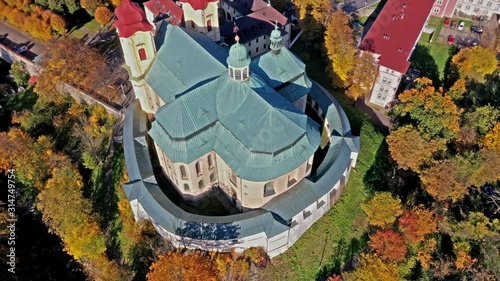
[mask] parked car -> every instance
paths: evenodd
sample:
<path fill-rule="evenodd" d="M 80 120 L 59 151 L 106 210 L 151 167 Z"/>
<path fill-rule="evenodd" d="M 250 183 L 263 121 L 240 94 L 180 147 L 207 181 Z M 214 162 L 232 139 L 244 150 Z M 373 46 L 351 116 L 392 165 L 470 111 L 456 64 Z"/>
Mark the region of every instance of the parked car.
<path fill-rule="evenodd" d="M 465 23 L 462 21 L 461 21 L 458 26 L 458 30 L 463 30 L 465 26 Z"/>
<path fill-rule="evenodd" d="M 456 28 L 457 24 L 457 22 L 456 21 L 452 21 L 450 25 L 451 28 Z"/>
<path fill-rule="evenodd" d="M 449 35 L 448 38 L 447 42 L 449 42 L 447 43 L 451 45 L 454 44 L 455 39 L 453 35 Z"/>
<path fill-rule="evenodd" d="M 471 26 L 471 28 L 470 28 L 472 32 L 479 33 L 477 34 L 482 34 L 483 30 L 482 27 L 478 26 Z"/>
<path fill-rule="evenodd" d="M 16 45 L 14 49 L 15 51 L 15 52 L 20 54 L 24 52 L 28 51 L 28 47 L 25 45 L 17 45 L 17 47 Z"/>
<path fill-rule="evenodd" d="M 446 27 L 450 26 L 450 19 L 448 18 L 447 17 L 444 21 L 444 26 L 448 26 Z"/>

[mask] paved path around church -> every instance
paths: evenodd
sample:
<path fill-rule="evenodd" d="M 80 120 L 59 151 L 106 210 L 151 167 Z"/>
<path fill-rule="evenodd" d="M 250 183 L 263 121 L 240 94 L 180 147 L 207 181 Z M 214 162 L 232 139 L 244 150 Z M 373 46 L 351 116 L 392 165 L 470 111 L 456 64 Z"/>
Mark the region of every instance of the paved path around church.
<path fill-rule="evenodd" d="M 0 20 L 0 35 L 7 35 L 5 39 L 11 40 L 8 45 L 13 46 L 12 44 L 23 44 L 27 43 L 27 45 L 32 45 L 29 50 L 35 55 L 39 55 L 43 53 L 48 48 L 40 42 L 34 39 L 28 35 L 17 30 L 9 26 L 4 22 Z M 2 41 L 8 41 L 4 40 Z"/>

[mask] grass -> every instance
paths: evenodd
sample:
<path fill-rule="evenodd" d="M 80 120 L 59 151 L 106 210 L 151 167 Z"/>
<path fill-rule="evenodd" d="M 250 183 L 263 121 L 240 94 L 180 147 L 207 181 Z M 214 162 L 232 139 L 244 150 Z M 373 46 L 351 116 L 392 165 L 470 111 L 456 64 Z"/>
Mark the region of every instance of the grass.
<path fill-rule="evenodd" d="M 444 18 L 440 18 L 442 19 L 438 19 L 435 26 L 436 28 L 435 32 L 434 33 L 432 38 L 435 42 L 438 38 L 444 24 Z M 434 18 L 433 21 L 436 21 Z"/>
<path fill-rule="evenodd" d="M 363 24 L 365 24 L 369 17 L 370 16 L 362 16 L 361 18 L 360 16 L 358 20 Z"/>
<path fill-rule="evenodd" d="M 450 52 L 451 46 L 446 43 L 442 43 L 435 41 L 429 44 L 430 35 L 424 33 L 419 40 L 418 44 L 425 46 L 429 49 L 429 53 L 432 57 L 437 66 L 439 72 L 440 80 L 444 79 L 444 73 L 447 62 L 450 56 Z"/>
<path fill-rule="evenodd" d="M 342 105 L 348 116 L 354 133 L 360 133 L 361 141 L 361 148 L 356 167 L 352 171 L 344 193 L 330 211 L 321 218 L 285 253 L 273 259 L 272 264 L 260 272 L 260 280 L 313 280 L 340 270 L 341 266 L 349 261 L 363 249 L 366 243 L 366 239 L 363 235 L 366 229 L 364 215 L 359 206 L 366 199 L 368 190 L 365 184 L 364 179 L 367 172 L 373 165 L 376 154 L 383 142 L 384 137 L 374 126 L 367 115 L 352 106 L 352 102 L 347 99 L 342 93 L 331 90 L 329 80 L 325 73 L 325 63 L 320 56 L 312 57 L 313 52 L 309 52 L 310 58 L 306 63 L 309 75 L 318 82 L 327 88 Z M 297 53 L 305 52 L 303 44 L 298 42 L 292 49 Z"/>
<path fill-rule="evenodd" d="M 76 29 L 72 32 L 71 32 L 70 36 L 77 39 L 81 39 L 86 35 L 92 33 L 98 32 L 101 27 L 101 25 L 94 19 L 91 20 L 84 25 L 78 29 Z"/>

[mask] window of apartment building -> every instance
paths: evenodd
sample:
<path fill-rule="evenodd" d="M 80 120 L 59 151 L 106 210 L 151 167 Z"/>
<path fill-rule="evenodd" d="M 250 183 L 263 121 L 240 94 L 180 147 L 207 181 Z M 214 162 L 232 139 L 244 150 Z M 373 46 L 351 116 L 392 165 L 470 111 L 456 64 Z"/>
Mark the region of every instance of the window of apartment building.
<path fill-rule="evenodd" d="M 437 0 L 437 2 L 436 0 L 437 4 L 441 5 L 443 2 L 443 0 Z"/>
<path fill-rule="evenodd" d="M 479 0 L 478 3 L 478 5 L 481 5 L 483 2 L 483 0 Z"/>
<path fill-rule="evenodd" d="M 477 13 L 478 13 L 480 9 L 478 8 L 474 8 L 474 12 Z"/>
<path fill-rule="evenodd" d="M 180 166 L 180 171 L 182 180 L 183 179 L 187 179 L 187 175 L 185 166 Z"/>
<path fill-rule="evenodd" d="M 275 190 L 274 189 L 274 185 L 272 181 L 267 183 L 264 186 L 264 197 L 268 197 L 276 194 Z"/>
<path fill-rule="evenodd" d="M 251 41 L 249 41 L 248 44 L 249 48 L 251 45 Z"/>
<path fill-rule="evenodd" d="M 384 89 L 384 87 L 382 86 L 380 86 L 379 91 L 383 91 Z"/>
<path fill-rule="evenodd" d="M 210 153 L 207 158 L 208 165 L 210 169 L 214 168 L 214 164 L 212 155 Z"/>
<path fill-rule="evenodd" d="M 436 8 L 438 7 L 434 8 L 433 12 L 436 14 L 438 14 L 440 12 L 440 8 Z"/>
<path fill-rule="evenodd" d="M 249 51 L 248 54 L 248 56 L 251 56 L 251 51 Z"/>
<path fill-rule="evenodd" d="M 388 79 L 387 83 L 390 84 L 392 83 L 392 79 Z"/>
<path fill-rule="evenodd" d="M 198 162 L 196 162 L 195 166 L 196 172 L 198 176 L 202 175 L 203 171 L 202 170 L 202 166 L 199 160 Z"/>
<path fill-rule="evenodd" d="M 382 81 L 384 84 L 387 80 L 386 76 L 385 78 L 384 76 Z"/>
<path fill-rule="evenodd" d="M 266 49 L 266 44 L 265 45 L 264 43 L 263 48 Z"/>
<path fill-rule="evenodd" d="M 215 173 L 211 173 L 210 176 L 210 182 L 213 183 L 216 181 L 216 177 Z"/>
<path fill-rule="evenodd" d="M 473 3 L 475 1 L 473 0 L 468 0 L 469 3 Z"/>
<path fill-rule="evenodd" d="M 257 46 L 256 50 L 257 54 L 259 52 L 259 48 Z"/>
<path fill-rule="evenodd" d="M 382 94 L 380 93 L 381 92 L 377 93 L 377 99 L 381 99 L 382 98 Z"/>
<path fill-rule="evenodd" d="M 470 6 L 468 4 L 465 8 L 465 10 L 470 10 Z"/>
<path fill-rule="evenodd" d="M 461 3 L 458 3 L 456 7 L 459 9 L 463 6 L 462 5 Z"/>
<path fill-rule="evenodd" d="M 492 2 L 488 2 L 486 6 L 486 7 L 490 8 L 492 6 Z"/>
<path fill-rule="evenodd" d="M 188 184 L 184 184 L 184 191 L 189 191 L 189 189 L 190 189 Z"/>
<path fill-rule="evenodd" d="M 204 188 L 205 186 L 203 179 L 202 181 L 201 179 L 198 183 L 198 184 L 200 190 Z"/>
<path fill-rule="evenodd" d="M 260 42 L 259 41 L 259 38 L 256 38 L 256 43 Z"/>
<path fill-rule="evenodd" d="M 236 186 L 236 182 L 237 176 L 235 172 L 231 170 L 230 173 L 230 180 L 233 185 Z"/>
<path fill-rule="evenodd" d="M 263 39 L 265 40 L 266 39 L 266 35 L 265 34 Z"/>

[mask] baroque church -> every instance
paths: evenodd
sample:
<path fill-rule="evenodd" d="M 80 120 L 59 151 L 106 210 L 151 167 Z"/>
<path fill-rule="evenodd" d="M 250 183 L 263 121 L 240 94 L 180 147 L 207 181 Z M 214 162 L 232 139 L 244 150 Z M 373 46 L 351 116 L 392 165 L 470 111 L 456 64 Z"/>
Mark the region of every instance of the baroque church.
<path fill-rule="evenodd" d="M 147 138 L 151 140 L 151 150 L 155 152 L 164 175 L 184 200 L 197 202 L 201 200 L 215 188 L 221 189 L 229 201 L 242 213 L 254 214 L 252 210 L 272 208 L 271 225 L 280 222 L 283 232 L 300 225 L 292 241 L 287 237 L 286 245 L 291 244 L 338 199 L 350 172 L 355 163 L 359 146 L 359 138 L 351 136 L 348 121 L 339 105 L 333 103 L 306 75 L 304 63 L 287 49 L 290 31 L 289 23 L 270 12 L 271 6 L 266 2 L 239 0 L 183 0 L 176 2 L 169 0 L 152 0 L 144 4 L 145 11 L 129 0 L 123 0 L 115 12 L 117 19 L 114 23 L 119 36 L 129 76 L 140 108 L 148 116 Z M 182 236 L 168 223 L 157 223 L 165 218 L 153 218 L 156 209 L 145 205 L 162 205 L 157 202 L 141 202 L 136 181 L 124 186 L 137 219 L 148 218 L 154 222 L 158 231 L 172 238 Z M 130 167 L 137 164 L 137 171 L 152 163 L 141 163 L 134 154 L 125 147 L 129 177 L 134 177 Z M 318 179 L 329 173 L 335 173 L 336 181 L 318 186 L 322 191 L 317 191 L 310 180 L 313 172 Z M 283 199 L 295 197 L 294 192 L 316 192 L 312 197 L 290 207 Z M 275 21 L 262 17 L 251 27 L 238 26 L 238 22 L 244 24 L 248 17 L 253 18 L 263 8 Z M 322 155 L 315 164 L 315 156 L 319 149 L 329 153 L 334 144 L 338 145 L 329 157 Z M 230 34 L 218 26 L 220 21 L 230 20 Z M 276 218 L 284 203 L 289 214 Z M 262 47 L 257 52 L 254 48 L 259 39 Z M 262 232 L 270 239 L 269 228 Z M 338 171 L 328 172 L 333 164 Z M 267 239 L 264 248 L 271 250 Z M 146 140 L 140 141 L 136 141 L 147 147 Z M 347 154 L 338 155 L 344 147 Z M 239 243 L 233 236 L 230 243 Z M 246 221 L 253 215 L 246 215 Z M 245 236 L 240 232 L 238 238 Z M 293 219 L 300 214 L 301 218 Z"/>

